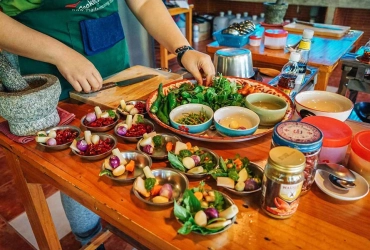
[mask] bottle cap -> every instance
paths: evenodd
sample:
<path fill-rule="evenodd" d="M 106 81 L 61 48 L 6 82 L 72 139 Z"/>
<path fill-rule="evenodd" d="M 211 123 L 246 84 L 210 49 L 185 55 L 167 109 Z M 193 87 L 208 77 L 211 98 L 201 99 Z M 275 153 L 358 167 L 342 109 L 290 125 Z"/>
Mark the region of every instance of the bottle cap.
<path fill-rule="evenodd" d="M 300 59 L 300 53 L 298 52 L 292 51 L 294 52 L 291 52 L 289 60 L 291 61 L 298 62 Z"/>
<path fill-rule="evenodd" d="M 303 36 L 302 37 L 306 39 L 312 39 L 313 35 L 314 35 L 314 31 L 310 29 L 304 29 L 303 34 Z"/>
<path fill-rule="evenodd" d="M 228 10 L 227 13 L 228 15 L 232 15 L 232 10 Z"/>
<path fill-rule="evenodd" d="M 266 13 L 260 13 L 260 17 L 263 18 L 264 18 L 265 14 Z"/>
<path fill-rule="evenodd" d="M 248 12 L 244 12 L 243 15 L 245 17 L 247 17 L 248 16 Z"/>
<path fill-rule="evenodd" d="M 241 14 L 239 13 L 237 13 L 236 16 L 237 19 L 240 19 L 241 18 Z"/>
<path fill-rule="evenodd" d="M 220 16 L 223 17 L 225 13 L 224 12 L 220 12 Z"/>

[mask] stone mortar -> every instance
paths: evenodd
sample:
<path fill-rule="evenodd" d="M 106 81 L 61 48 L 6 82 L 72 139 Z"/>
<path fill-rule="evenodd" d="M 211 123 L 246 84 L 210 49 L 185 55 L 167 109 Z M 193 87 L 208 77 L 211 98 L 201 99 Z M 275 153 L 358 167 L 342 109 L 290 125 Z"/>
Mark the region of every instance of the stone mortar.
<path fill-rule="evenodd" d="M 283 20 L 287 10 L 288 6 L 288 4 L 286 3 L 280 4 L 270 3 L 266 3 L 265 1 L 264 5 L 265 9 L 265 21 L 263 21 L 267 24 L 281 24 L 285 21 Z"/>
<path fill-rule="evenodd" d="M 0 92 L 0 115 L 6 119 L 9 123 L 11 133 L 20 136 L 35 135 L 38 131 L 55 126 L 59 123 L 60 119 L 56 108 L 58 103 L 61 92 L 61 86 L 58 78 L 52 75 L 44 74 L 38 75 L 29 75 L 23 77 L 30 87 L 23 91 L 15 92 Z"/>

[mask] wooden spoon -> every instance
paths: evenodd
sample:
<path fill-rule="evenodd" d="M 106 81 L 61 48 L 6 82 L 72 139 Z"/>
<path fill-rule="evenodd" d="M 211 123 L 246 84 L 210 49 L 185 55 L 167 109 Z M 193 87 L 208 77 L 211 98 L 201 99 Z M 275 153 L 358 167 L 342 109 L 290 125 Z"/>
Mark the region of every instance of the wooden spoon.
<path fill-rule="evenodd" d="M 269 68 L 258 68 L 260 73 L 264 75 L 270 76 L 271 77 L 275 77 L 279 75 L 280 73 L 281 72 L 275 69 Z"/>

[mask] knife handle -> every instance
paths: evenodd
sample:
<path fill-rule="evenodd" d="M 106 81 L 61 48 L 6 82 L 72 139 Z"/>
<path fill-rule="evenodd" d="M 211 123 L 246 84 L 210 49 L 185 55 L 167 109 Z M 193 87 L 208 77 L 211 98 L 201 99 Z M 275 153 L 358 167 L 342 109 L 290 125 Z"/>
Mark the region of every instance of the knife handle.
<path fill-rule="evenodd" d="M 113 82 L 109 82 L 104 84 L 103 84 L 101 89 L 99 91 L 114 87 L 118 86 L 117 85 L 117 83 Z"/>

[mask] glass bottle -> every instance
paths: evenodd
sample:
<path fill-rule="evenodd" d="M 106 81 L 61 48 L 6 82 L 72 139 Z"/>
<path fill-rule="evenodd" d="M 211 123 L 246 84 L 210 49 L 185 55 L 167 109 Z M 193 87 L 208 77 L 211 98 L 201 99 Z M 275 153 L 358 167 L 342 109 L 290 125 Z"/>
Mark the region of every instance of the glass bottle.
<path fill-rule="evenodd" d="M 296 211 L 298 207 L 299 199 L 304 178 L 303 171 L 305 164 L 305 157 L 301 152 L 293 148 L 281 146 L 282 147 L 276 147 L 270 150 L 267 164 L 264 170 L 262 185 L 261 207 L 263 211 L 272 217 L 279 219 L 283 219 L 291 217 Z"/>
<path fill-rule="evenodd" d="M 277 86 L 278 90 L 279 89 L 285 93 L 292 98 L 294 97 L 295 93 L 294 94 L 295 83 L 299 70 L 298 61 L 299 63 L 300 58 L 300 54 L 297 52 L 292 51 L 294 52 L 291 52 L 290 57 L 288 63 L 283 66 Z"/>
<path fill-rule="evenodd" d="M 299 72 L 297 76 L 295 84 L 296 84 L 296 92 L 298 92 L 302 83 L 303 83 L 306 72 L 307 66 L 309 59 L 309 55 L 311 48 L 311 39 L 313 38 L 314 32 L 313 30 L 309 29 L 304 29 L 302 38 L 298 45 L 297 50 L 300 54 L 300 59 L 298 64 L 299 66 Z"/>

